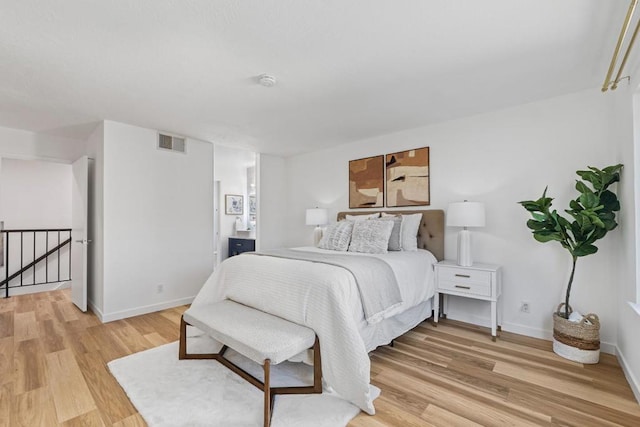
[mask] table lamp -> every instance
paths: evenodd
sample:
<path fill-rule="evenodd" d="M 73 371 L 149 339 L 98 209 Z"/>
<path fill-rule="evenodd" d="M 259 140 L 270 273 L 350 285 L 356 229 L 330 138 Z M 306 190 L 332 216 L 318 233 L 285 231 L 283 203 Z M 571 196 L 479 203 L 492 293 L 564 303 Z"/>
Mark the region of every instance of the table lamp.
<path fill-rule="evenodd" d="M 463 227 L 463 230 L 459 231 L 458 235 L 457 260 L 458 265 L 467 267 L 473 264 L 471 248 L 471 234 L 467 227 L 481 227 L 485 226 L 485 207 L 483 202 L 470 202 L 466 201 L 450 203 L 448 207 L 446 225 L 454 227 Z"/>
<path fill-rule="evenodd" d="M 314 230 L 314 245 L 317 246 L 322 236 L 322 226 L 328 224 L 328 213 L 326 209 L 315 207 L 317 208 L 307 209 L 306 212 L 306 225 L 315 225 L 316 227 Z"/>

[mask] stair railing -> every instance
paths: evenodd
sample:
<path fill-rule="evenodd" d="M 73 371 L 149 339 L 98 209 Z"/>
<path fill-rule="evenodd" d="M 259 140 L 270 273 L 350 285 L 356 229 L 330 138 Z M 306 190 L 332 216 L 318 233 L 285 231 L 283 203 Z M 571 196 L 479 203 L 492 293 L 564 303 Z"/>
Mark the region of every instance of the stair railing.
<path fill-rule="evenodd" d="M 4 269 L 5 277 L 0 283 L 0 288 L 5 287 L 5 297 L 9 297 L 9 289 L 13 288 L 62 282 L 71 280 L 71 229 L 10 229 L 1 231 L 4 254 Z M 32 281 L 25 281 L 25 276 L 30 274 Z M 61 274 L 61 267 L 66 267 L 66 274 Z M 20 262 L 19 267 L 15 266 L 18 255 Z M 11 269 L 15 269 L 13 273 L 9 273 Z M 55 266 L 55 272 L 50 271 Z M 63 251 L 67 246 L 69 250 Z"/>

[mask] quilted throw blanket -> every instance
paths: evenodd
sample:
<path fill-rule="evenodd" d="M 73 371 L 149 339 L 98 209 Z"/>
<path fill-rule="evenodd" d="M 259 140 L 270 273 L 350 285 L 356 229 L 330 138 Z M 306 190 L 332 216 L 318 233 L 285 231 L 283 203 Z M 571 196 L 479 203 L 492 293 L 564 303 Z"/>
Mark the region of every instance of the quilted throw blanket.
<path fill-rule="evenodd" d="M 391 312 L 401 304 L 402 300 L 396 277 L 389 264 L 378 258 L 367 256 L 352 256 L 335 253 L 322 253 L 303 251 L 292 249 L 275 249 L 258 252 L 250 252 L 245 255 L 270 256 L 328 264 L 344 268 L 353 274 L 359 293 L 366 320 L 369 324 L 377 323 L 385 318 L 386 314 Z"/>
<path fill-rule="evenodd" d="M 192 303 L 193 307 L 205 305 L 225 299 L 230 299 L 313 329 L 319 337 L 322 355 L 322 368 L 325 382 L 344 398 L 371 415 L 375 413 L 370 388 L 370 363 L 365 344 L 358 331 L 354 306 L 362 313 L 361 296 L 353 274 L 345 268 L 325 263 L 283 258 L 275 256 L 250 256 L 245 254 L 227 259 L 214 271 Z"/>

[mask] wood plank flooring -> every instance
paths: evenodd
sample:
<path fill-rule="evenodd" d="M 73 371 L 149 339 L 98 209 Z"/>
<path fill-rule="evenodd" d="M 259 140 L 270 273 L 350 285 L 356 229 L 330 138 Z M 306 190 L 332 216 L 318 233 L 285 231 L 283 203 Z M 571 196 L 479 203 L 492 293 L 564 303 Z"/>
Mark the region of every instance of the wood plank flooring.
<path fill-rule="evenodd" d="M 396 341 L 394 347 L 382 347 L 371 353 L 372 382 L 383 390 L 375 404 L 377 413 L 374 417 L 362 414 L 350 422 L 349 427 L 416 426 L 640 426 L 640 409 L 615 358 L 604 354 L 599 365 L 584 365 L 567 361 L 553 354 L 549 342 L 503 332 L 499 340 L 493 344 L 486 329 L 445 320 L 436 328 L 426 321 Z M 80 313 L 71 303 L 69 290 L 65 290 L 0 299 L 0 426 L 145 426 L 144 422 L 108 370 L 105 363 L 120 357 L 177 340 L 179 318 L 185 306 L 102 325 L 92 313 Z"/>

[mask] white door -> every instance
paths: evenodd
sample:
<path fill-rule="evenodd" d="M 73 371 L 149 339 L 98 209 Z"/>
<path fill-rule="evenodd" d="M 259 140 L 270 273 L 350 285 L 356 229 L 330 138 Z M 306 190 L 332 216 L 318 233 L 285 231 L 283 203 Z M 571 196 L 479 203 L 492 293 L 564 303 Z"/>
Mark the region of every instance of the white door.
<path fill-rule="evenodd" d="M 88 174 L 89 160 L 87 156 L 84 156 L 74 162 L 72 168 L 73 173 L 72 194 L 72 242 L 71 246 L 72 282 L 71 291 L 73 303 L 83 312 L 87 310 L 87 268 L 88 250 L 87 246 L 90 242 L 88 238 Z"/>

